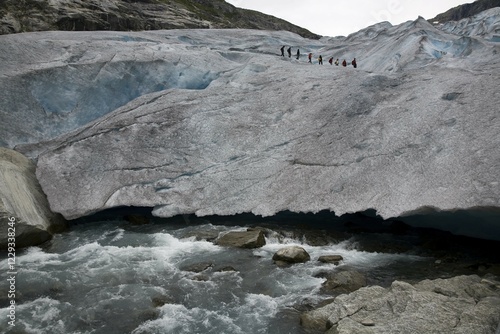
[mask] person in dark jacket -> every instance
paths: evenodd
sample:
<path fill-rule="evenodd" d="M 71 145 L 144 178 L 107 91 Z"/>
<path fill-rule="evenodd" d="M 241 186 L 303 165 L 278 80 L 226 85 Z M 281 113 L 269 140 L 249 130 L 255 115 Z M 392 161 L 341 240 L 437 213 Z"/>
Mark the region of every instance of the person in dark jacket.
<path fill-rule="evenodd" d="M 331 64 L 329 65 L 333 65 L 333 57 L 329 58 L 329 61 L 327 61 Z"/>
<path fill-rule="evenodd" d="M 285 46 L 282 46 L 280 50 L 281 50 L 281 56 L 284 56 L 282 57 L 286 56 L 284 54 Z"/>
<path fill-rule="evenodd" d="M 347 63 L 345 59 L 344 59 L 342 63 L 342 66 L 346 67 L 347 65 Z"/>
<path fill-rule="evenodd" d="M 323 59 L 321 55 L 320 55 L 318 59 L 319 63 L 319 65 L 323 65 Z"/>
<path fill-rule="evenodd" d="M 297 50 L 296 59 L 299 60 L 300 56 L 300 49 Z"/>
<path fill-rule="evenodd" d="M 357 65 L 356 58 L 354 58 L 351 63 L 354 68 L 357 68 Z"/>
<path fill-rule="evenodd" d="M 312 63 L 312 53 L 309 53 L 308 58 L 309 61 L 307 62 Z"/>
<path fill-rule="evenodd" d="M 290 46 L 287 50 L 287 52 L 290 59 L 291 56 L 291 48 Z"/>

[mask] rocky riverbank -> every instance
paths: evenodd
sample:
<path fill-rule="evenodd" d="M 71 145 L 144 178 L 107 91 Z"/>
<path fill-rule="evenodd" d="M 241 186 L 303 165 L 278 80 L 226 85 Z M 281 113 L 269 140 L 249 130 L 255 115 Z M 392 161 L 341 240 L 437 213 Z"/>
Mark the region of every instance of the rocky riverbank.
<path fill-rule="evenodd" d="M 35 174 L 35 165 L 27 158 L 15 151 L 0 147 L 0 227 L 0 249 L 7 249 L 8 243 L 14 244 L 17 249 L 29 246 L 38 245 L 50 239 L 52 234 L 63 231 L 65 227 L 65 220 L 59 215 L 53 213 L 50 209 L 48 201 L 37 180 Z M 15 238 L 8 242 L 9 236 L 9 232 L 15 234 Z"/>
<path fill-rule="evenodd" d="M 350 294 L 344 294 L 339 296 L 330 304 L 304 314 L 301 318 L 301 324 L 307 328 L 327 331 L 328 334 L 369 334 L 382 333 L 387 334 L 406 333 L 493 334 L 500 330 L 500 282 L 492 277 L 482 278 L 474 276 L 459 276 L 448 279 L 425 280 L 413 285 L 402 281 L 394 281 L 388 289 L 377 286 L 362 288 Z"/>

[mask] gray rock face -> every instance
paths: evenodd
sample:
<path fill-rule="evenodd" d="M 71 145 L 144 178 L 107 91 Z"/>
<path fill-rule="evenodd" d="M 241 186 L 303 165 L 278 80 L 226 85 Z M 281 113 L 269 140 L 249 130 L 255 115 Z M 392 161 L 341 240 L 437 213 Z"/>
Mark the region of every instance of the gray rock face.
<path fill-rule="evenodd" d="M 484 280 L 477 276 L 461 276 L 449 279 L 426 280 L 414 285 L 403 282 L 395 281 L 390 288 L 386 289 L 376 286 L 362 288 L 352 293 L 336 297 L 333 303 L 316 310 L 304 314 L 301 319 L 303 326 L 320 330 L 330 330 L 326 333 L 344 334 L 359 333 L 365 334 L 378 333 L 394 334 L 399 333 L 430 333 L 463 334 L 467 333 L 482 334 L 490 334 L 495 332 L 500 322 L 500 297 L 499 282 L 491 280 Z"/>
<path fill-rule="evenodd" d="M 294 263 L 302 263 L 306 262 L 310 260 L 310 256 L 305 249 L 299 246 L 289 246 L 283 248 L 279 250 L 274 254 L 272 259 L 277 262 Z"/>
<path fill-rule="evenodd" d="M 0 34 L 35 31 L 58 30 L 81 31 L 107 30 L 114 31 L 135 31 L 164 29 L 209 28 L 246 28 L 272 30 L 285 30 L 299 33 L 311 39 L 320 37 L 304 29 L 278 18 L 253 11 L 237 8 L 232 5 L 221 0 L 202 0 L 138 1 L 104 0 L 91 2 L 85 1 L 52 0 L 48 1 L 26 0 L 22 1 L 12 0 L 5 0 L 0 3 Z"/>
<path fill-rule="evenodd" d="M 266 244 L 264 234 L 261 230 L 252 230 L 250 231 L 235 231 L 229 232 L 225 234 L 216 240 L 216 244 L 222 246 L 234 247 L 243 248 L 258 248 L 263 246 Z"/>
<path fill-rule="evenodd" d="M 35 176 L 35 167 L 31 161 L 19 153 L 5 148 L 0 148 L 0 226 L 2 227 L 0 231 L 0 249 L 7 249 L 8 244 L 9 232 L 15 232 L 15 244 L 17 248 L 38 245 L 50 239 L 53 233 L 61 231 L 65 226 L 64 220 L 58 215 L 52 213 L 46 198 Z"/>

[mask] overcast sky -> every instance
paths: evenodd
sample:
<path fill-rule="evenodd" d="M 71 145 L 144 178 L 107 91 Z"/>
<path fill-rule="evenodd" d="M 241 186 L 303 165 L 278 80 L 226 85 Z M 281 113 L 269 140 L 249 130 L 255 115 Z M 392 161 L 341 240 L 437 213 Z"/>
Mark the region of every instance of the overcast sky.
<path fill-rule="evenodd" d="M 309 30 L 314 33 L 325 36 L 332 36 L 347 35 L 379 22 L 388 21 L 394 25 L 410 20 L 414 20 L 421 16 L 429 20 L 437 15 L 461 4 L 474 2 L 470 0 L 353 0 L 340 1 L 328 0 L 225 0 L 237 7 L 251 9 L 278 17 Z"/>

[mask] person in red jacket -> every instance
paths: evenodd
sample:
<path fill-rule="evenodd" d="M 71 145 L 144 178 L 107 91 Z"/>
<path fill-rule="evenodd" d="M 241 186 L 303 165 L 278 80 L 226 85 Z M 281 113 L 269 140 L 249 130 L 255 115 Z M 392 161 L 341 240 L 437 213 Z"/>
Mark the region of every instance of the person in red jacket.
<path fill-rule="evenodd" d="M 312 53 L 309 53 L 308 57 L 309 63 L 312 63 Z"/>
<path fill-rule="evenodd" d="M 345 59 L 344 59 L 342 63 L 342 66 L 346 67 L 347 65 L 347 63 Z"/>

